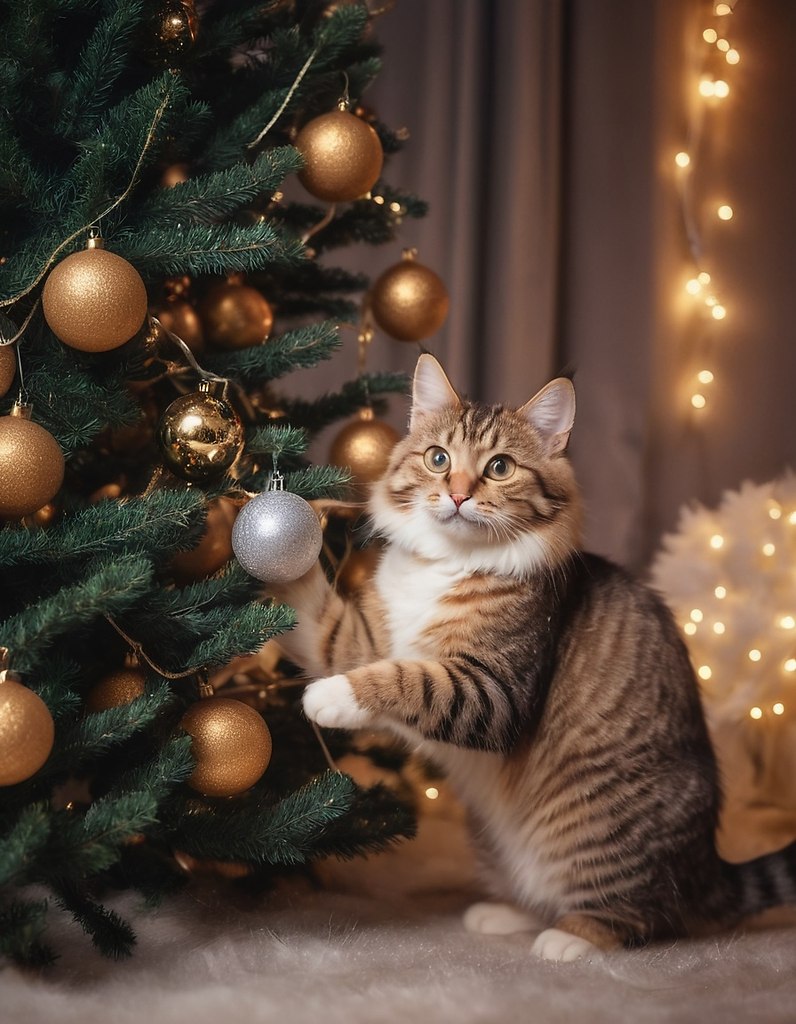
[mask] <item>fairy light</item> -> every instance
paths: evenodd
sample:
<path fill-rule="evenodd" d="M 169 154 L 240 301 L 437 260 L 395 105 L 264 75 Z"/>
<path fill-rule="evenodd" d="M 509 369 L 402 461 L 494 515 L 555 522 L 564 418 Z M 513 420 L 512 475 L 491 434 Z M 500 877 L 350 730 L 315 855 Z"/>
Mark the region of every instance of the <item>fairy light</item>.
<path fill-rule="evenodd" d="M 425 795 L 428 799 L 432 800 L 436 800 L 439 796 L 439 790 L 435 787 L 428 787 L 425 791 Z"/>
<path fill-rule="evenodd" d="M 690 611 L 690 617 L 693 622 L 698 623 L 702 622 L 704 617 L 703 613 L 700 609 L 696 608 Z"/>
<path fill-rule="evenodd" d="M 718 34 L 716 30 L 712 28 L 708 28 L 703 31 L 702 36 L 705 41 L 710 44 L 716 43 L 718 39 Z"/>
<path fill-rule="evenodd" d="M 725 53 L 729 51 L 730 47 L 730 44 L 728 40 L 724 38 L 718 38 L 715 40 L 715 44 L 718 50 Z"/>
<path fill-rule="evenodd" d="M 761 550 L 763 555 L 767 557 L 771 557 L 775 554 L 776 550 L 776 546 L 771 542 L 767 542 L 762 546 Z"/>
<path fill-rule="evenodd" d="M 705 681 L 709 680 L 712 676 L 712 672 L 711 668 L 707 665 L 703 665 L 698 668 L 697 673 L 700 679 Z"/>
<path fill-rule="evenodd" d="M 796 672 L 796 658 L 788 658 L 784 663 L 783 667 L 786 672 L 791 673 Z"/>
<path fill-rule="evenodd" d="M 725 59 L 728 64 L 733 65 L 737 65 L 740 61 L 740 55 L 737 49 L 731 47 L 725 54 Z"/>
<path fill-rule="evenodd" d="M 711 280 L 711 275 L 706 271 L 701 271 L 697 276 L 698 281 L 703 285 L 709 284 Z"/>
<path fill-rule="evenodd" d="M 720 220 L 727 221 L 731 220 L 734 214 L 733 208 L 727 204 L 722 204 L 717 209 L 717 215 Z"/>
<path fill-rule="evenodd" d="M 724 537 L 720 534 L 713 534 L 710 539 L 710 545 L 712 549 L 718 550 L 722 548 L 724 544 Z"/>
<path fill-rule="evenodd" d="M 720 621 L 716 621 L 713 625 L 713 632 L 717 635 L 723 635 L 726 631 L 726 627 L 724 623 Z"/>
<path fill-rule="evenodd" d="M 791 512 L 788 518 L 788 522 L 792 525 L 796 525 L 796 511 L 792 511 L 794 512 Z"/>
<path fill-rule="evenodd" d="M 706 407 L 707 401 L 704 395 L 700 393 L 696 393 L 691 396 L 691 405 L 696 409 L 700 410 Z"/>
<path fill-rule="evenodd" d="M 718 303 L 712 304 L 711 314 L 714 320 L 721 320 L 725 319 L 726 315 L 726 308 L 722 305 Z"/>
<path fill-rule="evenodd" d="M 726 587 L 722 585 L 718 585 L 714 590 L 714 594 L 717 599 L 722 600 L 727 597 L 727 591 Z"/>
<path fill-rule="evenodd" d="M 768 511 L 768 514 L 771 519 L 776 521 L 780 519 L 782 515 L 782 510 L 780 506 L 776 504 L 772 504 Z"/>
<path fill-rule="evenodd" d="M 791 630 L 796 628 L 796 618 L 791 615 L 785 615 L 780 618 L 778 623 L 780 627 L 787 630 Z"/>
<path fill-rule="evenodd" d="M 683 631 L 684 631 L 686 635 L 691 636 L 695 635 L 697 631 L 697 625 L 693 622 L 686 622 L 683 627 Z"/>
<path fill-rule="evenodd" d="M 748 656 L 749 660 L 755 663 L 760 662 L 762 658 L 762 653 L 758 648 L 753 648 L 748 651 Z"/>
<path fill-rule="evenodd" d="M 772 712 L 776 715 L 780 716 L 780 715 L 784 714 L 785 708 L 784 704 L 781 702 L 775 702 L 772 706 Z"/>
<path fill-rule="evenodd" d="M 719 99 L 724 99 L 730 94 L 730 86 L 725 80 L 717 79 L 712 84 L 712 95 Z"/>
<path fill-rule="evenodd" d="M 757 706 L 753 706 L 750 710 L 749 714 L 752 719 L 758 720 L 762 718 L 763 712 L 761 708 Z"/>
<path fill-rule="evenodd" d="M 701 384 L 709 384 L 713 382 L 714 378 L 714 374 L 709 370 L 702 370 L 697 374 L 697 378 Z"/>
<path fill-rule="evenodd" d="M 714 9 L 714 13 L 720 17 L 728 15 L 732 13 L 732 6 L 726 2 L 716 2 Z"/>
<path fill-rule="evenodd" d="M 675 158 L 675 162 L 678 167 L 683 168 L 688 167 L 691 161 L 688 153 L 684 151 L 681 151 L 676 154 Z"/>

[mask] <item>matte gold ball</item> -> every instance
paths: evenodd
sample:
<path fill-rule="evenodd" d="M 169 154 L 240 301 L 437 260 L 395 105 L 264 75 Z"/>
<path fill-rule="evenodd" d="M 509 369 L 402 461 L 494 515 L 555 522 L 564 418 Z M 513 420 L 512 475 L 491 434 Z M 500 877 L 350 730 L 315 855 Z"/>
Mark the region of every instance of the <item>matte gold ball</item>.
<path fill-rule="evenodd" d="M 187 710 L 181 720 L 181 726 L 192 738 L 192 753 L 197 765 L 187 784 L 206 796 L 226 797 L 242 793 L 253 785 L 262 775 L 270 762 L 272 747 L 270 732 L 262 717 L 251 707 L 237 700 L 218 697 L 201 698 Z"/>
<path fill-rule="evenodd" d="M 242 349 L 262 344 L 268 337 L 273 325 L 273 312 L 268 302 L 258 290 L 250 286 L 233 282 L 224 282 L 213 287 L 199 304 L 198 311 L 206 339 L 211 344 L 226 350 Z"/>
<path fill-rule="evenodd" d="M 40 697 L 30 689 L 10 678 L 6 678 L 0 685 L 0 786 L 14 785 L 31 777 L 40 769 L 50 755 L 54 739 L 54 723 L 48 707 Z"/>
<path fill-rule="evenodd" d="M 145 675 L 140 669 L 133 667 L 125 667 L 112 672 L 100 680 L 89 692 L 86 699 L 86 709 L 95 712 L 126 705 L 145 694 Z"/>
<path fill-rule="evenodd" d="M 380 140 L 371 125 L 347 111 L 337 110 L 317 117 L 307 123 L 298 133 L 294 144 L 304 158 L 305 164 L 298 176 L 304 187 L 315 197 L 330 202 L 354 200 L 369 192 L 380 176 L 383 163 L 383 152 Z"/>
<path fill-rule="evenodd" d="M 369 484 L 380 478 L 387 467 L 392 449 L 399 438 L 399 434 L 386 422 L 373 418 L 358 418 L 345 425 L 331 445 L 329 460 L 332 465 L 350 468 L 354 484 L 358 485 Z"/>
<path fill-rule="evenodd" d="M 157 435 L 164 462 L 173 473 L 190 482 L 203 483 L 219 475 L 233 464 L 243 446 L 244 430 L 239 417 L 226 401 L 202 389 L 200 384 L 200 390 L 174 400 L 165 410 L 158 426 Z"/>
<path fill-rule="evenodd" d="M 404 258 L 401 262 L 387 269 L 374 284 L 370 295 L 372 313 L 378 325 L 391 337 L 404 341 L 417 341 L 428 337 L 437 331 L 445 321 L 449 306 L 449 298 L 445 285 L 434 271 L 411 258 Z"/>
<path fill-rule="evenodd" d="M 147 295 L 143 281 L 135 268 L 127 260 L 98 246 L 69 255 L 49 273 L 42 294 L 42 305 L 45 318 L 53 333 L 68 346 L 87 352 L 101 352 L 117 348 L 131 339 L 142 327 L 147 310 Z"/>
<path fill-rule="evenodd" d="M 16 371 L 16 353 L 14 345 L 2 345 L 0 348 L 0 397 L 4 396 L 8 391 L 14 379 Z"/>
<path fill-rule="evenodd" d="M 233 501 L 222 497 L 209 502 L 205 532 L 194 549 L 179 553 L 172 558 L 171 567 L 175 580 L 180 586 L 205 578 L 220 570 L 233 556 L 231 541 L 232 529 L 239 509 Z"/>
<path fill-rule="evenodd" d="M 30 406 L 15 405 L 8 416 L 0 417 L 0 519 L 16 519 L 34 513 L 49 502 L 61 487 L 65 469 L 64 455 L 57 441 L 45 428 L 30 419 Z"/>

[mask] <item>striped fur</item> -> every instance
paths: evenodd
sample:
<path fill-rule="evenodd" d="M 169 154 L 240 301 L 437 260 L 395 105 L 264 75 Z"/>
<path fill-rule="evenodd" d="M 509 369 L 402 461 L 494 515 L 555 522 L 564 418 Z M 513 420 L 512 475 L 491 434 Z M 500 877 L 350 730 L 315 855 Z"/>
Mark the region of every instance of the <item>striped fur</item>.
<path fill-rule="evenodd" d="M 322 725 L 389 727 L 442 765 L 468 810 L 475 842 L 496 897 L 541 914 L 558 928 L 542 934 L 538 952 L 568 958 L 587 949 L 682 934 L 796 897 L 796 848 L 738 867 L 720 861 L 713 841 L 721 802 L 717 770 L 690 661 L 669 612 L 654 593 L 611 563 L 578 550 L 579 501 L 565 449 L 574 410 L 569 382 L 555 382 L 519 411 L 460 401 L 437 365 L 426 364 L 416 382 L 411 427 L 371 497 L 372 522 L 389 543 L 371 585 L 351 600 L 339 597 L 318 568 L 279 594 L 298 609 L 300 625 L 285 640 L 286 650 L 315 680 L 305 691 L 305 711 Z M 506 478 L 491 479 L 486 469 L 496 457 L 516 467 Z M 445 469 L 429 468 L 429 449 Z"/>

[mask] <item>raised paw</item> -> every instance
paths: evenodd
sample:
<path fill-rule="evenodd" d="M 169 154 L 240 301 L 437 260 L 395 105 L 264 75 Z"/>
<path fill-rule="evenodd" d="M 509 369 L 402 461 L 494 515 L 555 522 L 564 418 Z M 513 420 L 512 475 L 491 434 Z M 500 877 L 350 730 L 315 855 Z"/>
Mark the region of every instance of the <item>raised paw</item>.
<path fill-rule="evenodd" d="M 478 902 L 468 907 L 463 916 L 464 927 L 469 931 L 485 934 L 504 935 L 535 930 L 540 926 L 538 921 L 530 914 L 508 903 L 492 902 Z"/>
<path fill-rule="evenodd" d="M 324 727 L 353 729 L 363 727 L 371 721 L 371 715 L 357 703 L 353 690 L 346 675 L 340 674 L 320 679 L 311 683 L 305 688 L 302 701 L 304 711 L 309 719 Z"/>
<path fill-rule="evenodd" d="M 561 962 L 570 962 L 580 959 L 591 960 L 602 954 L 597 946 L 585 939 L 557 928 L 549 928 L 539 934 L 532 947 L 532 952 L 543 959 Z"/>

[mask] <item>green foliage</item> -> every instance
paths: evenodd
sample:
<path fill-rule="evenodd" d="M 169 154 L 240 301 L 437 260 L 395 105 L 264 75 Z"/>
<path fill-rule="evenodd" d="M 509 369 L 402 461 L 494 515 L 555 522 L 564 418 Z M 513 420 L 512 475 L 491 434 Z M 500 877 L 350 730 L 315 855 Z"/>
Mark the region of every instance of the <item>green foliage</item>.
<path fill-rule="evenodd" d="M 154 6 L 141 0 L 20 0 L 0 7 L 0 311 L 20 333 L 19 351 L 34 418 L 58 439 L 68 462 L 63 486 L 45 516 L 0 523 L 0 645 L 10 648 L 12 666 L 48 706 L 56 726 L 52 755 L 32 778 L 0 789 L 0 955 L 37 967 L 54 959 L 41 937 L 49 909 L 69 913 L 103 954 L 119 958 L 134 948 L 134 931 L 104 903 L 109 887 L 134 886 L 153 904 L 182 880 L 173 849 L 201 858 L 244 861 L 263 874 L 335 853 L 347 857 L 412 833 L 411 814 L 381 788 L 361 791 L 348 776 L 329 771 L 298 705 L 278 696 L 261 710 L 274 736 L 274 757 L 264 777 L 248 793 L 223 801 L 202 798 L 187 785 L 197 756 L 179 721 L 199 692 L 197 679 L 257 650 L 296 622 L 293 609 L 264 599 L 262 585 L 231 560 L 186 584 L 173 559 L 205 542 L 214 499 L 263 489 L 276 455 L 288 488 L 308 499 L 344 496 L 350 475 L 344 468 L 308 465 L 307 443 L 326 425 L 406 386 L 398 374 L 370 374 L 315 402 L 270 395 L 272 381 L 332 357 L 341 344 L 341 322 L 350 328 L 369 277 L 315 258 L 356 241 L 379 245 L 394 238 L 402 217 L 423 215 L 423 201 L 379 181 L 380 202 L 342 203 L 324 229 L 309 234 L 328 211 L 277 195 L 302 162 L 291 142 L 302 123 L 335 107 L 345 81 L 355 103 L 381 66 L 365 3 L 288 5 L 272 0 L 202 4 L 196 43 L 167 62 L 153 52 Z M 203 369 L 229 379 L 228 397 L 244 424 L 242 457 L 226 472 L 198 486 L 162 470 L 156 427 L 168 404 L 196 386 L 197 370 L 176 344 L 142 329 L 117 350 L 81 352 L 59 342 L 44 319 L 40 298 L 47 275 L 60 260 L 82 249 L 93 228 L 140 273 L 160 316 L 188 281 L 194 306 L 227 274 L 241 274 L 275 309 L 275 328 L 266 344 L 231 351 L 209 347 L 197 354 Z M 90 711 L 89 693 L 122 664 L 132 645 L 145 677 L 144 695 L 119 706 Z M 399 148 L 399 137 L 377 122 L 386 153 Z M 163 175 L 182 163 L 185 181 L 166 187 Z M 14 388 L 0 402 L 1 416 L 17 395 Z"/>

